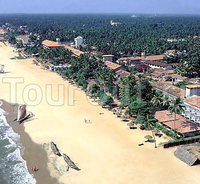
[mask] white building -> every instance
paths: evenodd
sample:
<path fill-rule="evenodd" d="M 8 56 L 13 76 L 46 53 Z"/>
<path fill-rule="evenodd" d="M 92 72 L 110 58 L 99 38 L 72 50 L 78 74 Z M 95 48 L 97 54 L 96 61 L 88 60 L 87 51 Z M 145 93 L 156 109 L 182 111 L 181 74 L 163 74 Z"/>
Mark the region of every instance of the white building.
<path fill-rule="evenodd" d="M 74 39 L 75 45 L 76 48 L 80 46 L 83 46 L 83 37 L 79 36 L 78 37 Z"/>
<path fill-rule="evenodd" d="M 103 62 L 108 61 L 114 62 L 113 61 L 113 59 L 114 55 L 102 55 L 103 57 Z"/>
<path fill-rule="evenodd" d="M 25 46 L 29 44 L 29 36 L 27 35 L 19 35 L 17 38 L 18 41 L 22 41 L 23 45 Z"/>
<path fill-rule="evenodd" d="M 195 95 L 200 96 L 200 85 L 196 84 L 191 84 L 193 85 L 187 85 L 186 88 L 186 98 L 190 97 L 195 96 Z"/>
<path fill-rule="evenodd" d="M 159 69 L 168 70 L 172 70 L 172 66 L 166 63 L 154 61 L 146 61 L 145 64 L 146 64 L 150 67 L 154 69 Z"/>

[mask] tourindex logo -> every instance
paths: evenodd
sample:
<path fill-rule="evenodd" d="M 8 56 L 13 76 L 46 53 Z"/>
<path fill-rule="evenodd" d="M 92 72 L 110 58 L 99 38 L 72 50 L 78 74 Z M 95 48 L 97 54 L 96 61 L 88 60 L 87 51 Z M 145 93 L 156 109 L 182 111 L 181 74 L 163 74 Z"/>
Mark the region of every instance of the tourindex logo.
<path fill-rule="evenodd" d="M 71 84 L 66 85 L 64 84 L 59 84 L 56 86 L 51 85 L 53 84 L 47 84 L 43 87 L 42 87 L 37 84 L 29 83 L 31 84 L 24 85 L 23 91 L 20 85 L 23 85 L 25 82 L 25 78 L 21 77 L 3 77 L 2 80 L 3 84 L 8 85 L 9 91 L 10 101 L 13 103 L 18 103 L 17 98 L 18 100 L 19 95 L 21 95 L 24 105 L 25 104 L 29 106 L 36 106 L 40 104 L 41 102 L 45 100 L 49 105 L 54 106 L 62 106 L 67 103 L 69 107 L 70 106 L 74 106 L 75 104 L 79 99 L 76 99 L 76 92 L 84 92 L 79 88 L 73 86 L 75 85 Z M 104 106 L 105 104 L 99 100 L 97 100 L 96 94 L 91 94 L 91 92 L 89 96 L 85 95 L 85 96 L 87 100 L 91 105 L 96 106 L 100 105 Z M 120 97 L 120 93 L 119 89 L 113 88 L 109 90 L 109 93 L 104 87 L 103 89 L 104 91 L 111 94 L 116 97 Z M 126 101 L 130 101 L 131 97 L 130 99 L 131 90 L 128 86 L 125 89 L 125 94 Z M 138 96 L 141 96 L 141 90 L 138 90 Z M 55 87 L 57 91 L 55 93 Z M 89 87 L 87 91 L 89 92 Z M 20 86 L 20 90 L 18 89 Z M 54 94 L 53 92 L 54 89 Z"/>
<path fill-rule="evenodd" d="M 36 84 L 31 83 L 27 85 L 26 84 L 23 90 L 22 90 L 22 94 L 20 94 L 21 92 L 19 92 L 18 87 L 23 84 L 25 83 L 25 79 L 22 77 L 6 77 L 2 78 L 2 83 L 9 85 L 8 88 L 9 86 L 10 101 L 13 103 L 17 103 L 17 97 L 18 95 L 22 95 L 22 98 L 25 104 L 29 106 L 36 106 L 40 104 L 45 99 L 47 103 L 52 106 L 63 106 L 66 102 L 70 106 L 74 106 L 76 101 L 75 96 L 75 92 L 77 91 L 81 91 L 82 93 L 82 90 L 78 88 L 74 88 L 74 87 L 75 86 L 71 85 L 58 84 L 58 88 L 56 93 L 57 97 L 55 97 L 55 95 L 53 99 L 53 87 L 51 84 L 46 84 L 43 88 L 40 86 Z M 86 95 L 86 99 L 89 100 L 87 101 L 93 105 L 99 105 L 91 101 Z"/>

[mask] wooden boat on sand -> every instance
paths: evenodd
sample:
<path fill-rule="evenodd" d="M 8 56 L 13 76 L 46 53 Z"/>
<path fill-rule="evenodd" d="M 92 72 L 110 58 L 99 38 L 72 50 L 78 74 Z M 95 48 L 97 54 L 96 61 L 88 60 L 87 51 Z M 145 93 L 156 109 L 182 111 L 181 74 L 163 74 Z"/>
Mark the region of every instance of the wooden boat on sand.
<path fill-rule="evenodd" d="M 59 150 L 54 142 L 51 142 L 51 148 L 54 154 L 60 156 L 61 156 L 61 154 Z"/>
<path fill-rule="evenodd" d="M 72 160 L 64 153 L 63 152 L 63 157 L 65 161 L 68 165 L 69 167 L 78 171 L 80 170 Z"/>
<path fill-rule="evenodd" d="M 29 112 L 27 115 L 26 105 L 24 104 L 25 105 L 21 105 L 18 107 L 18 111 L 17 122 L 21 123 L 26 120 L 34 116 L 33 113 Z"/>

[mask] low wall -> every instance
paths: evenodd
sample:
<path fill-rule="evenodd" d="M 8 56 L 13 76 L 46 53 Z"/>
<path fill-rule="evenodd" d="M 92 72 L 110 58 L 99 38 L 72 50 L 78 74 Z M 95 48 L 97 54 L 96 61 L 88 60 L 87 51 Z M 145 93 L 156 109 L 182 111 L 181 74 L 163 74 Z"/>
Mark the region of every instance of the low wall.
<path fill-rule="evenodd" d="M 199 141 L 200 141 L 200 136 L 199 138 L 195 138 L 187 140 L 178 141 L 174 142 L 165 143 L 163 147 L 166 148 L 177 146 L 189 144 L 195 143 Z"/>

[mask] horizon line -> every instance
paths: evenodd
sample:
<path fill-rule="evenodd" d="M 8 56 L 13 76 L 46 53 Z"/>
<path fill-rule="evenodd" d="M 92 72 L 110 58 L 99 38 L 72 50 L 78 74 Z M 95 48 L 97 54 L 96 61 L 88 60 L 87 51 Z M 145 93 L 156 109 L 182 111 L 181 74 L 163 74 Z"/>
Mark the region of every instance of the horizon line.
<path fill-rule="evenodd" d="M 101 12 L 97 13 L 58 13 L 54 12 L 50 13 L 21 13 L 17 12 L 19 13 L 0 13 L 0 15 L 5 15 L 3 14 L 8 15 L 59 15 L 57 14 L 64 15 L 155 15 L 153 16 L 160 15 L 192 15 L 192 16 L 196 15 L 200 15 L 200 13 L 124 13 L 126 12 L 122 13 L 99 13 Z"/>

